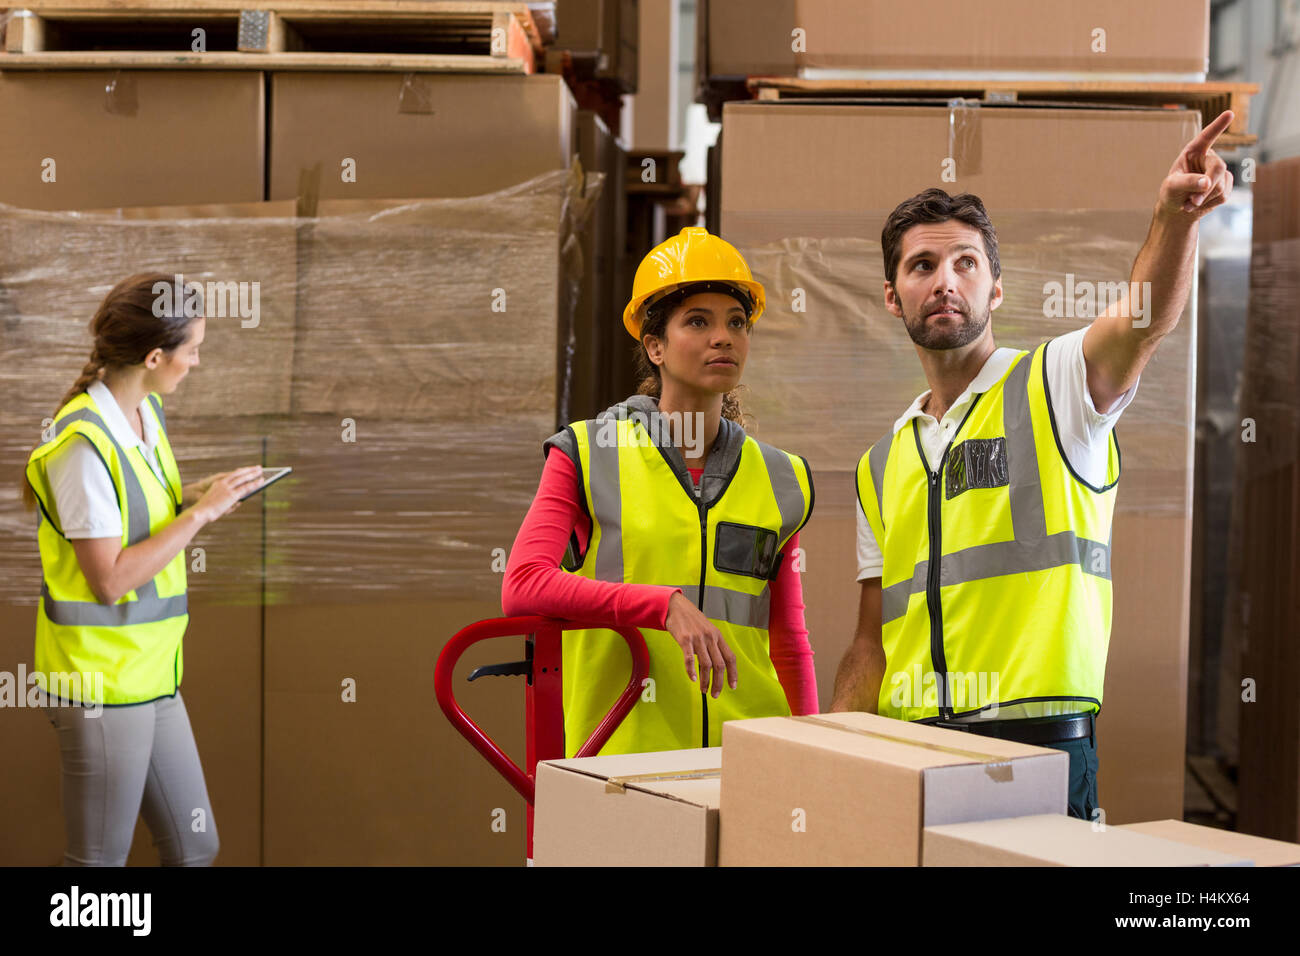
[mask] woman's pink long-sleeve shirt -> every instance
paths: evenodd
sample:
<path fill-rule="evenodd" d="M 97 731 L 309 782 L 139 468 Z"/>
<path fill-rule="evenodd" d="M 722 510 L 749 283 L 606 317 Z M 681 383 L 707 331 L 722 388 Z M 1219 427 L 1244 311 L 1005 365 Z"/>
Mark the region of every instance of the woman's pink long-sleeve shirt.
<path fill-rule="evenodd" d="M 598 581 L 564 572 L 559 566 L 571 536 L 575 532 L 584 551 L 590 536 L 590 522 L 579 503 L 576 467 L 565 453 L 548 453 L 536 497 L 523 522 L 509 556 L 502 593 L 503 612 L 508 616 L 534 614 L 565 619 L 609 621 L 616 625 L 663 629 L 671 596 L 681 590 L 673 587 Z M 805 623 L 800 576 L 789 557 L 798 546 L 798 532 L 788 542 L 784 560 L 770 589 L 769 652 L 793 715 L 818 713 L 818 701 L 812 654 Z M 688 469 L 698 483 L 703 469 Z"/>

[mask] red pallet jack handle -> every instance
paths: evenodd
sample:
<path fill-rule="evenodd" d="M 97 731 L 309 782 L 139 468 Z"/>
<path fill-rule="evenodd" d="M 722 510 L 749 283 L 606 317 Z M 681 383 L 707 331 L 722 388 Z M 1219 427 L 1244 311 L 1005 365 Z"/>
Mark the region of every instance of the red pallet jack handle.
<path fill-rule="evenodd" d="M 565 757 L 562 690 L 562 635 L 565 630 L 607 629 L 619 634 L 628 645 L 632 659 L 632 674 L 621 695 L 575 755 L 581 757 L 596 755 L 634 707 L 649 671 L 648 652 L 643 635 L 634 627 L 623 628 L 535 616 L 488 619 L 467 626 L 452 637 L 439 655 L 435 670 L 435 695 L 448 720 L 527 802 L 527 828 L 528 856 L 531 860 L 536 764 L 541 761 Z M 461 656 L 472 645 L 489 639 L 527 635 L 529 655 L 528 661 L 477 669 L 468 679 L 472 680 L 484 673 L 525 675 L 528 679 L 526 695 L 526 768 L 521 768 L 458 706 L 453 689 L 453 672 Z"/>

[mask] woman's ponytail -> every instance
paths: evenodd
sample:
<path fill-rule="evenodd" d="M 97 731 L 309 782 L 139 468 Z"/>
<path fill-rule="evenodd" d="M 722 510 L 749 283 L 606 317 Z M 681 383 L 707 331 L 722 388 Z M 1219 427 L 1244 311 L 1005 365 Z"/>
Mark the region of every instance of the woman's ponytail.
<path fill-rule="evenodd" d="M 90 358 L 75 382 L 59 403 L 55 411 L 56 412 L 80 394 L 87 390 L 89 386 L 100 379 L 105 363 L 97 347 L 92 352 Z"/>

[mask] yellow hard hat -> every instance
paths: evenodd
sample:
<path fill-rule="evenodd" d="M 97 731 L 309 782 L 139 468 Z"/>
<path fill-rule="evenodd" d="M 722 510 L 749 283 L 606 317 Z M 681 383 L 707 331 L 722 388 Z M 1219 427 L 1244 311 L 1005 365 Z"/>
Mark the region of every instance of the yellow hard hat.
<path fill-rule="evenodd" d="M 765 309 L 765 295 L 762 285 L 753 279 L 749 268 L 740 254 L 732 245 L 719 237 L 710 235 L 704 227 L 686 227 L 677 235 L 658 245 L 647 254 L 638 267 L 634 279 L 633 296 L 624 309 L 623 322 L 630 334 L 639 341 L 642 323 L 646 307 L 678 289 L 699 284 L 715 285 L 718 291 L 740 291 L 752 306 L 750 321 L 756 320 Z M 700 291 L 715 291 L 707 288 Z"/>

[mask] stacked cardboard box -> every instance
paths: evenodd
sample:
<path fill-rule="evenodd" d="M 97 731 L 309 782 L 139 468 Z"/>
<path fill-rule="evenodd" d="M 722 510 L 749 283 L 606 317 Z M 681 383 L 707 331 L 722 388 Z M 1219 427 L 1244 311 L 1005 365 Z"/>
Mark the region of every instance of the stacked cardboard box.
<path fill-rule="evenodd" d="M 1254 189 L 1254 216 L 1249 301 L 1239 414 L 1241 443 L 1237 452 L 1230 540 L 1229 596 L 1225 614 L 1224 693 L 1239 717 L 1238 830 L 1292 842 L 1300 839 L 1300 712 L 1296 707 L 1296 686 L 1300 678 L 1300 646 L 1294 638 L 1300 613 L 1296 583 L 1300 576 L 1300 555 L 1297 506 L 1300 495 L 1300 407 L 1295 386 L 1300 369 L 1300 327 L 1294 306 L 1300 291 L 1300 160 L 1291 159 L 1260 166 Z"/>
<path fill-rule="evenodd" d="M 539 866 L 710 866 L 717 865 L 721 762 L 721 748 L 700 749 L 545 761 L 537 766 L 533 862 Z"/>
<path fill-rule="evenodd" d="M 1060 815 L 1036 815 L 927 827 L 924 834 L 924 866 L 1038 866 L 1133 867 L 1169 866 L 1250 866 L 1252 861 L 1236 854 L 1163 838 L 1135 829 L 1100 825 Z"/>
<path fill-rule="evenodd" d="M 809 458 L 818 485 L 817 508 L 801 539 L 807 554 L 804 594 L 823 707 L 829 707 L 835 670 L 855 631 L 860 587 L 856 582 L 854 469 L 859 457 L 927 387 L 908 335 L 884 308 L 880 229 L 894 205 L 930 186 L 980 194 L 999 233 L 1005 300 L 991 320 L 999 345 L 1023 348 L 1087 324 L 1088 319 L 1048 317 L 1046 282 L 1126 282 L 1136 253 L 1146 235 L 1158 187 L 1175 156 L 1200 127 L 1195 112 L 778 104 L 727 104 L 723 124 L 721 233 L 741 251 L 767 290 L 768 310 L 756 328 L 745 378 L 756 436 Z M 1146 370 L 1136 398 L 1117 427 L 1124 462 L 1113 539 L 1114 618 L 1103 710 L 1098 723 L 1100 801 L 1110 823 L 1181 815 L 1184 757 L 1193 390 L 1194 302 Z"/>
<path fill-rule="evenodd" d="M 903 865 L 921 865 L 922 832 L 926 826 L 1037 813 L 1065 813 L 1069 757 L 1060 752 L 856 713 L 731 721 L 724 726 L 723 748 L 547 761 L 538 766 L 534 858 L 536 865 Z"/>
<path fill-rule="evenodd" d="M 832 70 L 862 71 L 869 75 L 921 77 L 962 72 L 988 79 L 1003 74 L 1156 74 L 1184 80 L 1204 78 L 1208 57 L 1210 0 L 1156 0 L 1138 5 L 1124 0 L 1069 0 L 1048 5 L 1029 0 L 997 0 L 993 3 L 970 4 L 952 0 L 919 0 L 908 5 L 908 17 L 898 17 L 896 4 L 883 0 L 772 0 L 756 18 L 751 0 L 700 0 L 699 65 L 704 81 L 756 75 L 789 76 Z M 935 43 L 935 30 L 948 37 L 961 38 L 961 43 Z M 930 25 L 932 30 L 916 30 L 916 24 Z"/>
<path fill-rule="evenodd" d="M 1160 866 L 1300 866 L 1300 845 L 1169 820 L 1114 826 L 1065 816 L 1069 758 L 1062 752 L 857 713 L 727 722 L 722 748 L 546 761 L 538 765 L 534 863 L 553 866 L 631 865 Z"/>
<path fill-rule="evenodd" d="M 867 865 L 916 866 L 921 864 L 922 832 L 929 826 L 1031 814 L 1065 814 L 1070 760 L 1063 752 L 858 713 L 839 713 L 816 716 L 779 717 L 727 722 L 724 726 L 720 819 L 719 862 L 722 866 L 789 865 L 814 866 Z"/>
<path fill-rule="evenodd" d="M 442 74 L 275 72 L 270 76 L 269 199 L 293 199 L 310 190 L 323 199 L 464 197 L 488 194 L 551 171 L 567 169 L 573 151 L 573 98 L 559 75 L 477 76 Z"/>
<path fill-rule="evenodd" d="M 31 209 L 94 209 L 115 207 L 254 202 L 269 199 L 366 198 L 465 197 L 490 193 L 567 166 L 573 151 L 573 98 L 559 76 L 298 72 L 265 74 L 256 71 L 101 70 L 0 73 L 0 122 L 20 133 L 0 140 L 0 202 Z"/>
<path fill-rule="evenodd" d="M 1241 833 L 1187 823 L 1180 820 L 1170 819 L 1123 825 L 1119 828 L 1247 859 L 1257 866 L 1300 866 L 1300 844 L 1256 837 Z"/>
<path fill-rule="evenodd" d="M 194 203 L 255 202 L 263 199 L 266 106 L 262 73 L 247 71 L 210 71 L 90 70 L 66 72 L 0 71 L 0 123 L 8 132 L 0 141 L 0 203 L 34 209 L 74 209 Z"/>

